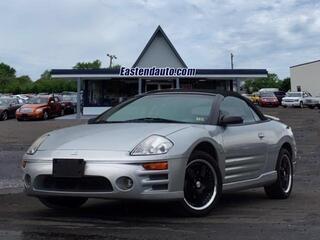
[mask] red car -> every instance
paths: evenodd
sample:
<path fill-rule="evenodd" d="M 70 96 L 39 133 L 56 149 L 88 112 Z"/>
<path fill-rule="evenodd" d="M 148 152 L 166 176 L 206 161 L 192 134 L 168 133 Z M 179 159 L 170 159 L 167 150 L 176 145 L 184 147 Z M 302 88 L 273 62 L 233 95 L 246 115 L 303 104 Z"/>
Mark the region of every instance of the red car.
<path fill-rule="evenodd" d="M 278 107 L 280 104 L 277 97 L 276 97 L 274 93 L 270 92 L 264 92 L 260 93 L 259 105 L 263 107 L 269 106 L 272 107 Z"/>

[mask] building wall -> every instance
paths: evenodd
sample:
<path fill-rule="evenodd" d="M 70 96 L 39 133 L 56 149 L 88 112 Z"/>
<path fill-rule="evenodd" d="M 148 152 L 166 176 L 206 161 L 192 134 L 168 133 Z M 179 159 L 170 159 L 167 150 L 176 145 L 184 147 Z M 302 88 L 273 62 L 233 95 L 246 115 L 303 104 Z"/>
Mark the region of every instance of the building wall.
<path fill-rule="evenodd" d="M 291 91 L 297 91 L 297 86 L 301 86 L 301 91 L 305 91 L 309 92 L 314 96 L 320 96 L 320 61 L 316 62 L 315 62 L 303 65 L 292 67 L 290 68 L 291 84 Z"/>
<path fill-rule="evenodd" d="M 178 68 L 183 67 L 183 66 L 179 59 L 177 58 L 172 50 L 161 34 L 157 34 L 156 38 L 154 40 L 144 54 L 140 60 L 137 64 L 137 67 L 154 67 L 152 66 L 161 67 L 171 67 Z"/>

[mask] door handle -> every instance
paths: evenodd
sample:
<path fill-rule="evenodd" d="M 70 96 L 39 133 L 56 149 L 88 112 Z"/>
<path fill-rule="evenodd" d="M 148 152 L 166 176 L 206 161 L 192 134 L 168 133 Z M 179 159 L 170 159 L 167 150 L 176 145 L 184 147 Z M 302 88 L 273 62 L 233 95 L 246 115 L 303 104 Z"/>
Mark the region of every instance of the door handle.
<path fill-rule="evenodd" d="M 263 133 L 258 133 L 258 137 L 261 139 L 263 139 L 265 137 Z"/>

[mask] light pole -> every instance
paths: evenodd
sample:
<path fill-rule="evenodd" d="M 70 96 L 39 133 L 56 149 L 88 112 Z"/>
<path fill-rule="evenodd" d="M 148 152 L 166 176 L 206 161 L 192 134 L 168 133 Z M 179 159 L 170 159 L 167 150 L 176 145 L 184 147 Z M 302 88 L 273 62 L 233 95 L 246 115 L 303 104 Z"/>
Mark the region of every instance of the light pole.
<path fill-rule="evenodd" d="M 110 69 L 112 67 L 112 63 L 113 59 L 117 59 L 118 58 L 114 55 L 112 55 L 108 53 L 107 55 L 110 59 L 109 66 Z"/>
<path fill-rule="evenodd" d="M 231 60 L 231 69 L 234 69 L 234 57 L 233 53 L 230 54 Z"/>

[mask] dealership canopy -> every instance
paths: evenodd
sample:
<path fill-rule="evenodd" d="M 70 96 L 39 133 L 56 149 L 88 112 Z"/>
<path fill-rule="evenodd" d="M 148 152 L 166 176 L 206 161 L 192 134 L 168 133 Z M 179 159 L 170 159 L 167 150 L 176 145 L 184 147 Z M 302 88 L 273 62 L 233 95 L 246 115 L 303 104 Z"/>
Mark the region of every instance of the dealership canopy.
<path fill-rule="evenodd" d="M 78 118 L 80 115 L 80 93 L 83 89 L 83 115 L 95 115 L 100 113 L 112 106 L 117 104 L 132 96 L 154 90 L 174 88 L 193 89 L 211 89 L 235 91 L 240 91 L 240 85 L 241 81 L 267 77 L 268 73 L 266 69 L 201 69 L 189 68 L 179 54 L 161 27 L 158 26 L 132 67 L 123 67 L 116 69 L 87 69 L 83 70 L 73 69 L 54 69 L 51 71 L 52 77 L 58 78 L 77 79 L 78 85 Z"/>

